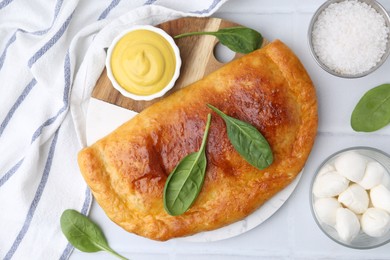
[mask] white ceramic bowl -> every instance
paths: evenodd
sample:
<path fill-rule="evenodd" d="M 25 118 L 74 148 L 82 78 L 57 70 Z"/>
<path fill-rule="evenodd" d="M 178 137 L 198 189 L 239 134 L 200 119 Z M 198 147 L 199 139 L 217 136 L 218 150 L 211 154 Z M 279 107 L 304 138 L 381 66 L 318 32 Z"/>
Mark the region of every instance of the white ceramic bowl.
<path fill-rule="evenodd" d="M 156 98 L 161 97 L 167 93 L 174 85 L 180 73 L 181 61 L 179 49 L 171 36 L 161 29 L 148 25 L 136 25 L 138 26 L 133 26 L 127 30 L 124 31 L 114 38 L 113 42 L 112 42 L 107 51 L 106 63 L 107 75 L 111 82 L 114 88 L 120 92 L 124 96 L 130 98 L 134 100 L 141 100 L 148 101 Z M 162 89 L 158 92 L 150 95 L 138 95 L 130 92 L 125 89 L 118 83 L 113 74 L 111 67 L 111 59 L 113 50 L 120 39 L 129 33 L 138 30 L 148 30 L 156 33 L 163 37 L 171 46 L 174 52 L 176 63 L 174 74 L 172 78 L 168 84 Z"/>
<path fill-rule="evenodd" d="M 324 233 L 331 239 L 336 242 L 342 245 L 350 248 L 359 249 L 369 249 L 381 246 L 390 242 L 390 231 L 382 237 L 372 237 L 365 234 L 361 229 L 357 236 L 350 242 L 346 242 L 340 239 L 339 235 L 334 227 L 322 222 L 319 218 L 314 208 L 314 204 L 317 199 L 313 193 L 313 186 L 316 181 L 318 174 L 324 166 L 329 164 L 333 164 L 337 157 L 344 153 L 352 151 L 369 158 L 373 161 L 379 162 L 386 170 L 387 174 L 390 174 L 390 156 L 387 154 L 377 149 L 368 147 L 352 147 L 337 152 L 329 156 L 318 168 L 311 184 L 310 193 L 310 201 L 312 214 L 317 224 L 322 231 Z"/>
<path fill-rule="evenodd" d="M 327 67 L 320 59 L 317 55 L 315 51 L 313 46 L 312 33 L 314 26 L 320 14 L 330 5 L 334 3 L 339 3 L 347 0 L 327 0 L 317 9 L 310 22 L 308 30 L 308 40 L 311 53 L 317 64 L 323 69 L 327 72 L 335 76 L 343 78 L 358 78 L 363 77 L 373 72 L 381 66 L 386 60 L 390 53 L 390 36 L 388 36 L 388 39 L 385 52 L 382 56 L 380 60 L 375 66 L 368 70 L 361 73 L 355 74 L 342 74 L 335 71 Z M 369 5 L 380 14 L 382 15 L 385 21 L 386 25 L 390 28 L 390 17 L 385 8 L 375 0 L 357 0 L 364 3 Z"/>

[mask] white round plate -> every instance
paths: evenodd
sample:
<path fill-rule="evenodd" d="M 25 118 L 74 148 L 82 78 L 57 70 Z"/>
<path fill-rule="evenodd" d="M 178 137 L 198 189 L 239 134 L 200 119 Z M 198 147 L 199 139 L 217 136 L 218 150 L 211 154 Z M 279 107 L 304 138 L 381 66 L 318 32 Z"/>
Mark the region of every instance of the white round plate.
<path fill-rule="evenodd" d="M 176 239 L 189 242 L 203 242 L 216 241 L 233 237 L 239 235 L 256 227 L 273 215 L 286 201 L 292 193 L 300 180 L 302 172 L 287 187 L 279 192 L 254 212 L 242 220 L 221 228 L 214 230 L 200 233 L 190 236 Z M 108 134 L 122 124 L 137 114 L 136 112 L 125 109 L 96 99 L 91 98 L 87 114 L 86 129 L 87 144 L 89 145 Z"/>

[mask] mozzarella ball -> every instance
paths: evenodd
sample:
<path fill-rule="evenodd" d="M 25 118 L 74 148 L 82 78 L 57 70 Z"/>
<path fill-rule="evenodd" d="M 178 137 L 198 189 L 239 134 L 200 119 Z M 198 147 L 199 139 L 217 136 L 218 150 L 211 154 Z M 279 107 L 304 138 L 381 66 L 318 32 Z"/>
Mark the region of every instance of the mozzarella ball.
<path fill-rule="evenodd" d="M 348 152 L 341 154 L 335 161 L 335 167 L 339 174 L 340 174 L 349 180 L 354 182 L 358 182 L 361 181 L 365 173 L 367 161 L 367 159 L 363 156 L 355 152 Z"/>
<path fill-rule="evenodd" d="M 390 229 L 390 215 L 384 210 L 377 208 L 370 208 L 362 215 L 361 222 L 362 230 L 368 235 L 374 237 L 381 237 L 385 235 Z"/>
<path fill-rule="evenodd" d="M 351 210 L 344 208 L 339 208 L 336 212 L 336 225 L 335 227 L 341 240 L 345 241 L 346 242 L 351 242 L 358 234 L 360 230 L 360 224 L 358 218 L 355 213 L 354 214 Z"/>
<path fill-rule="evenodd" d="M 336 196 L 345 190 L 348 186 L 349 182 L 347 179 L 336 172 L 335 171 L 331 171 L 323 174 L 317 177 L 314 184 L 313 188 L 313 192 L 316 197 L 331 197 Z"/>
<path fill-rule="evenodd" d="M 384 174 L 388 174 L 387 173 L 384 167 L 379 163 L 375 161 L 372 161 L 367 164 L 364 176 L 363 177 L 359 184 L 361 186 L 367 190 L 372 188 L 373 187 L 378 185 L 381 184 Z"/>
<path fill-rule="evenodd" d="M 320 170 L 318 174 L 318 176 L 320 176 L 326 173 L 333 171 L 335 171 L 335 167 L 333 165 L 329 164 L 325 164 Z"/>
<path fill-rule="evenodd" d="M 317 215 L 320 221 L 334 227 L 336 223 L 336 213 L 337 209 L 341 207 L 340 203 L 334 198 L 320 198 L 315 201 L 314 208 Z"/>
<path fill-rule="evenodd" d="M 365 189 L 360 186 L 361 185 L 356 184 L 352 184 L 343 192 L 339 195 L 338 200 L 341 203 L 352 211 L 357 214 L 361 214 L 365 212 L 367 210 L 369 203 L 369 197 Z"/>
<path fill-rule="evenodd" d="M 383 175 L 382 183 L 389 191 L 390 189 L 390 175 L 387 173 Z"/>
<path fill-rule="evenodd" d="M 387 211 L 389 214 L 390 212 L 390 190 L 389 190 L 383 185 L 379 185 L 377 186 L 376 186 L 370 190 L 370 195 L 373 206 L 377 208 L 380 208 Z"/>

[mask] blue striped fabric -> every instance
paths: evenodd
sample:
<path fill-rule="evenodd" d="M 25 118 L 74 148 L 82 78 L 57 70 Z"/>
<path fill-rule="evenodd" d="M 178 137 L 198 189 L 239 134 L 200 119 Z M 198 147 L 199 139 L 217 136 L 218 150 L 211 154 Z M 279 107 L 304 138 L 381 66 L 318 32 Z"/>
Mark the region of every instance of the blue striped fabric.
<path fill-rule="evenodd" d="M 36 35 L 42 35 L 47 33 L 53 26 L 58 16 L 59 12 L 60 11 L 64 0 L 57 0 L 55 7 L 54 12 L 53 18 L 51 24 L 48 28 L 42 30 L 34 31 L 36 32 L 31 32 L 31 34 Z"/>
<path fill-rule="evenodd" d="M 64 67 L 64 79 L 65 85 L 63 97 L 63 107 L 62 107 L 56 112 L 55 116 L 52 117 L 46 120 L 34 133 L 32 137 L 31 143 L 32 143 L 41 135 L 44 128 L 54 123 L 61 114 L 68 110 L 69 106 L 69 98 L 71 83 L 71 71 L 70 66 L 69 49 L 65 56 Z"/>
<path fill-rule="evenodd" d="M 16 111 L 25 99 L 36 84 L 38 82 L 34 79 L 32 79 L 27 85 L 22 92 L 22 94 L 18 97 L 16 101 L 9 111 L 4 119 L 0 125 L 0 139 L 6 127 L 12 118 L 12 117 Z"/>
<path fill-rule="evenodd" d="M 69 25 L 74 13 L 73 11 L 72 13 L 66 20 L 52 38 L 46 43 L 30 58 L 28 62 L 28 66 L 31 68 L 34 63 L 36 62 L 58 41 L 64 33 Z"/>
<path fill-rule="evenodd" d="M 15 42 L 16 38 L 16 33 L 20 30 L 17 30 L 11 37 L 6 44 L 5 48 L 0 57 L 0 71 L 4 63 L 6 56 L 7 50 L 12 43 Z"/>
<path fill-rule="evenodd" d="M 98 19 L 99 20 L 105 19 L 111 11 L 113 9 L 120 3 L 120 0 L 113 0 L 110 4 L 101 14 Z"/>
<path fill-rule="evenodd" d="M 0 10 L 4 8 L 10 4 L 13 0 L 2 0 L 4 1 L 0 2 Z"/>
<path fill-rule="evenodd" d="M 52 27 L 58 16 L 60 10 L 63 3 L 63 0 L 57 0 L 54 11 L 54 16 L 51 25 L 47 28 L 45 29 L 32 32 L 28 32 L 24 30 L 18 28 L 8 41 L 0 57 L 0 70 L 1 70 L 4 63 L 5 57 L 6 59 L 6 54 L 8 49 L 11 45 L 16 39 L 16 34 L 19 32 L 26 33 L 30 33 L 34 35 L 42 35 L 48 32 Z"/>
<path fill-rule="evenodd" d="M 9 170 L 9 171 L 5 173 L 3 177 L 0 178 L 0 188 L 8 181 L 19 168 L 22 164 L 24 160 L 24 158 L 20 160 Z"/>
<path fill-rule="evenodd" d="M 68 51 L 65 58 L 64 67 L 64 79 L 65 83 L 63 99 L 64 105 L 57 111 L 56 115 L 46 120 L 34 133 L 32 137 L 31 142 L 32 143 L 41 135 L 44 128 L 54 123 L 59 116 L 69 108 L 69 100 L 70 88 L 71 84 L 70 79 L 71 75 L 70 66 L 69 52 Z M 14 105 L 8 113 L 4 121 L 0 126 L 0 137 L 8 123 L 17 109 L 25 98 L 29 93 L 36 83 L 34 78 L 27 86 Z M 19 163 L 23 163 L 23 158 L 8 172 L 0 179 L 0 187 L 12 177 L 20 166 Z M 17 170 L 11 170 L 15 168 Z M 16 168 L 14 167 L 19 166 Z"/>
<path fill-rule="evenodd" d="M 89 188 L 87 188 L 85 192 L 85 196 L 86 198 L 85 200 L 82 208 L 81 211 L 82 214 L 87 215 L 90 205 L 92 201 L 91 194 L 91 192 Z M 68 258 L 71 253 L 73 249 L 73 246 L 69 243 L 68 243 L 60 258 L 60 260 L 64 260 L 68 259 Z"/>
<path fill-rule="evenodd" d="M 53 159 L 59 129 L 57 129 L 52 142 L 43 175 L 41 181 L 39 185 L 33 201 L 31 205 L 22 228 L 19 233 L 17 237 L 13 243 L 11 248 L 8 252 L 5 259 L 11 259 L 24 237 L 29 227 L 37 206 L 41 197 L 47 181 L 50 171 L 51 164 Z M 67 52 L 65 57 L 64 66 L 64 81 L 65 83 L 63 99 L 64 103 L 63 107 L 57 112 L 56 116 L 49 119 L 45 122 L 37 129 L 33 135 L 31 143 L 33 142 L 39 137 L 42 132 L 43 128 L 49 125 L 55 121 L 60 114 L 67 110 L 69 106 L 70 82 L 71 73 L 70 66 L 70 61 L 69 52 Z M 8 172 L 0 180 L 0 187 L 5 183 L 16 173 L 23 161 L 22 159 Z M 31 85 L 35 85 L 37 81 L 33 80 L 34 84 L 28 84 Z M 28 93 L 26 90 L 26 95 L 20 95 L 25 97 Z"/>
<path fill-rule="evenodd" d="M 62 107 L 55 109 L 52 115 L 39 125 L 32 134 L 31 139 L 31 145 L 35 142 L 47 131 L 54 134 L 50 138 L 50 143 L 43 171 L 40 176 L 40 181 L 29 206 L 27 213 L 24 219 L 23 225 L 19 228 L 17 234 L 8 251 L 4 251 L 0 252 L 6 252 L 5 259 L 11 259 L 16 253 L 18 249 L 29 230 L 50 176 L 57 145 L 65 130 L 61 128 L 61 123 L 67 114 L 70 104 L 70 95 L 72 88 L 72 71 L 69 45 L 66 45 L 67 53 L 58 53 L 58 58 L 57 62 L 63 60 L 63 102 Z M 47 28 L 35 31 L 28 31 L 18 28 L 12 33 L 10 38 L 6 42 L 0 57 L 0 70 L 7 65 L 8 52 L 14 51 L 12 47 L 18 42 L 20 33 L 40 36 L 50 33 L 51 37 L 39 47 L 37 51 L 30 56 L 27 61 L 26 68 L 31 68 L 38 66 L 37 62 L 56 46 L 60 39 L 64 39 L 65 43 L 68 39 L 63 36 L 67 34 L 69 26 L 73 20 L 73 17 L 76 10 L 63 12 L 64 0 L 57 0 L 55 6 L 51 23 Z M 6 114 L 0 125 L 0 140 L 4 136 L 9 133 L 7 127 L 12 120 L 18 115 L 18 109 L 27 103 L 26 101 L 33 91 L 34 87 L 40 84 L 33 74 L 32 78 L 24 88 L 9 110 Z M 1 176 L 0 174 L 0 190 L 16 173 L 25 167 L 21 167 L 27 158 L 22 158 L 14 161 L 17 163 Z M 112 0 L 108 6 L 103 6 L 96 11 L 99 15 L 97 21 L 106 19 L 109 15 L 121 2 L 120 0 Z M 81 212 L 86 215 L 91 205 L 92 197 L 88 187 L 85 191 L 85 198 L 81 208 Z M 191 12 L 195 14 L 204 14 L 209 12 L 215 8 L 222 0 L 214 0 L 208 8 Z M 68 243 L 66 247 L 62 252 L 59 259 L 67 259 L 74 248 Z M 3 0 L 0 4 L 0 13 L 4 11 L 6 6 L 19 1 L 7 0 Z M 52 32 L 53 27 L 56 23 L 59 16 L 65 18 L 57 31 Z M 157 0 L 146 0 L 143 5 L 149 5 L 156 4 Z M 120 10 L 124 13 L 126 10 Z M 3 248 L 0 250 L 8 250 Z"/>
<path fill-rule="evenodd" d="M 153 4 L 158 0 L 147 0 L 144 5 L 149 5 Z"/>
<path fill-rule="evenodd" d="M 59 128 L 53 138 L 43 176 L 40 183 L 21 230 L 6 255 L 4 259 L 11 259 L 27 232 L 44 189 L 50 172 L 51 163 L 53 159 Z M 31 144 L 41 135 L 44 128 L 55 122 L 57 118 L 69 108 L 69 98 L 71 83 L 71 75 L 69 49 L 65 55 L 64 68 L 64 79 L 65 85 L 63 97 L 64 104 L 53 117 L 46 120 L 34 133 L 31 140 Z M 28 62 L 28 66 L 30 67 L 49 50 L 51 49 L 62 36 L 68 27 L 73 15 L 73 12 L 50 40 L 32 56 Z M 37 82 L 34 78 L 26 87 L 13 106 L 0 126 L 0 137 L 15 112 L 34 86 L 35 86 Z M 17 171 L 23 163 L 24 159 L 22 159 L 3 176 L 0 180 L 0 187 L 4 185 Z M 91 197 L 89 189 L 87 187 L 86 196 L 81 212 L 87 215 L 91 201 Z M 69 244 L 68 244 L 61 257 L 61 259 L 66 259 L 74 248 Z M 62 4 L 63 0 L 57 1 L 53 23 L 58 14 L 60 7 Z M 6 51 L 11 43 L 16 40 L 16 31 L 13 39 L 8 42 L 4 54 L 4 59 L 0 61 L 4 61 L 6 55 Z M 113 9 L 117 4 L 113 6 L 106 9 L 105 15 L 108 15 L 109 11 Z M 40 31 L 39 34 L 43 32 L 45 31 Z"/>
<path fill-rule="evenodd" d="M 199 15 L 203 14 L 208 13 L 216 7 L 221 1 L 222 0 L 214 0 L 213 2 L 208 8 L 200 10 L 190 12 L 194 14 L 199 14 Z"/>
<path fill-rule="evenodd" d="M 49 176 L 57 142 L 58 135 L 59 129 L 58 129 L 52 139 L 50 149 L 47 158 L 42 177 L 36 192 L 29 209 L 26 218 L 22 227 L 17 237 L 13 243 L 11 247 L 7 253 L 4 259 L 6 260 L 11 259 L 23 239 L 29 228 L 34 215 L 36 209 L 40 200 Z"/>

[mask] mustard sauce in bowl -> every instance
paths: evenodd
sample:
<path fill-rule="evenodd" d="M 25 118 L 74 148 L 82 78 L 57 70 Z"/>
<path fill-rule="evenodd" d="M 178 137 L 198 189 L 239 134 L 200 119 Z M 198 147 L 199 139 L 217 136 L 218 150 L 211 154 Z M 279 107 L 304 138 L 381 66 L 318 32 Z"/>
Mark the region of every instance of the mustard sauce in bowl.
<path fill-rule="evenodd" d="M 114 87 L 118 90 L 125 96 L 137 100 L 150 100 L 163 95 L 172 88 L 179 74 L 181 63 L 179 51 L 172 38 L 162 30 L 152 26 L 137 26 L 124 32 L 115 38 L 108 51 L 106 63 L 108 77 L 111 81 Z"/>

